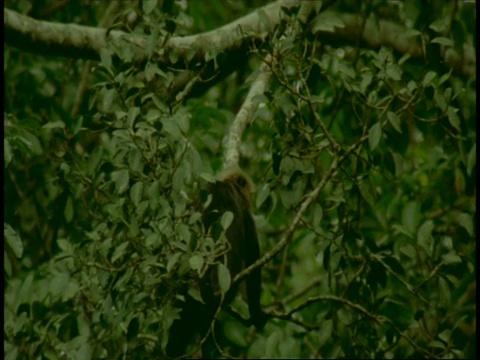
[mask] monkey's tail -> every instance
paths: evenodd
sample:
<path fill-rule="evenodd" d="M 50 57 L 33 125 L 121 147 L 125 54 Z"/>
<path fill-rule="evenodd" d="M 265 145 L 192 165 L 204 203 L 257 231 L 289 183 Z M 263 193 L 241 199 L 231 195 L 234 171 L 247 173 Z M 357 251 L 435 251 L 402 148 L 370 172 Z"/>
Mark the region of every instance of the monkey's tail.
<path fill-rule="evenodd" d="M 269 318 L 269 315 L 259 308 L 258 310 L 253 311 L 252 310 L 250 315 L 251 317 L 250 322 L 254 325 L 257 330 L 261 331 L 264 327 Z"/>
<path fill-rule="evenodd" d="M 269 317 L 261 308 L 260 302 L 261 284 L 261 275 L 260 273 L 261 269 L 257 268 L 248 276 L 246 280 L 247 284 L 247 297 L 250 316 L 250 321 L 258 330 L 262 330 L 266 323 Z"/>

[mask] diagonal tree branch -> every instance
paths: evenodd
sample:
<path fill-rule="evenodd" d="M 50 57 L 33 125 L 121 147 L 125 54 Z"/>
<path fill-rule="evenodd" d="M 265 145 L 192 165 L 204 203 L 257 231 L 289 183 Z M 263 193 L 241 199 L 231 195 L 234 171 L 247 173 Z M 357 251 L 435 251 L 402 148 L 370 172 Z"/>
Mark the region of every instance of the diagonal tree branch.
<path fill-rule="evenodd" d="M 249 125 L 252 120 L 258 104 L 255 100 L 255 96 L 263 95 L 270 81 L 271 75 L 267 65 L 264 62 L 259 68 L 257 77 L 252 84 L 246 98 L 236 116 L 229 131 L 229 135 L 225 149 L 225 156 L 224 169 L 238 166 L 239 162 L 239 147 L 241 142 L 241 138 L 245 129 Z"/>

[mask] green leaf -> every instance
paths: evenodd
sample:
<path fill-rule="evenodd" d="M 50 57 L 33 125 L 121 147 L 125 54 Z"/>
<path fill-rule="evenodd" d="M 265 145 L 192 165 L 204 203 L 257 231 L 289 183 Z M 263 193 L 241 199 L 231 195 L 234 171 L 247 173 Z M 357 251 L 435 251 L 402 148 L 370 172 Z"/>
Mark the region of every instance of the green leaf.
<path fill-rule="evenodd" d="M 402 74 L 403 73 L 401 68 L 398 65 L 394 64 L 387 64 L 386 69 L 386 74 L 393 80 L 397 81 L 401 80 Z"/>
<path fill-rule="evenodd" d="M 331 338 L 333 330 L 333 323 L 332 319 L 328 319 L 324 321 L 323 320 L 321 328 L 319 329 L 319 333 L 317 339 L 317 344 L 320 348 Z"/>
<path fill-rule="evenodd" d="M 287 337 L 280 342 L 278 348 L 278 358 L 288 359 L 292 359 L 299 358 L 300 350 L 300 344 L 297 340 L 292 337 Z"/>
<path fill-rule="evenodd" d="M 399 116 L 393 112 L 392 111 L 388 111 L 387 114 L 387 118 L 390 123 L 398 133 L 402 133 L 401 126 L 401 121 Z"/>
<path fill-rule="evenodd" d="M 10 143 L 7 138 L 4 138 L 4 163 L 5 169 L 11 161 L 13 157 L 12 150 Z"/>
<path fill-rule="evenodd" d="M 217 268 L 218 272 L 218 279 L 220 288 L 223 294 L 227 292 L 230 287 L 231 283 L 231 277 L 230 272 L 227 267 L 223 264 L 218 264 Z"/>
<path fill-rule="evenodd" d="M 179 259 L 182 254 L 179 251 L 171 256 L 168 257 L 168 259 L 166 268 L 167 272 L 169 272 L 170 274 L 171 271 L 178 262 Z"/>
<path fill-rule="evenodd" d="M 162 120 L 163 127 L 166 132 L 171 135 L 173 139 L 178 140 L 182 138 L 182 134 L 180 129 L 176 121 L 173 119 L 169 117 L 163 117 Z"/>
<path fill-rule="evenodd" d="M 211 173 L 207 173 L 203 172 L 204 173 L 200 173 L 200 178 L 204 180 L 205 180 L 210 183 L 214 183 L 216 181 L 215 177 Z"/>
<path fill-rule="evenodd" d="M 134 203 L 137 207 L 140 202 L 142 198 L 143 190 L 143 183 L 141 182 L 137 182 L 131 187 L 130 192 L 130 197 L 133 203 Z"/>
<path fill-rule="evenodd" d="M 468 177 L 469 176 L 471 176 L 472 172 L 473 169 L 476 164 L 476 144 L 473 144 L 472 148 L 471 149 L 468 154 L 467 159 L 466 169 Z"/>
<path fill-rule="evenodd" d="M 443 17 L 436 20 L 429 25 L 429 28 L 437 32 L 437 33 L 441 33 L 444 32 L 447 28 L 449 24 L 447 19 L 444 17 Z"/>
<path fill-rule="evenodd" d="M 456 130 L 461 131 L 460 126 L 460 120 L 457 114 L 458 111 L 459 110 L 451 106 L 448 106 L 447 111 L 448 118 L 450 123 Z"/>
<path fill-rule="evenodd" d="M 261 206 L 268 197 L 270 193 L 270 188 L 268 184 L 265 184 L 261 189 L 258 194 L 256 198 L 256 204 L 255 204 L 257 208 L 260 208 Z"/>
<path fill-rule="evenodd" d="M 11 262 L 9 256 L 5 250 L 4 251 L 4 269 L 5 273 L 9 278 L 12 274 L 12 267 Z"/>
<path fill-rule="evenodd" d="M 450 252 L 449 253 L 442 255 L 442 259 L 443 263 L 447 265 L 456 263 L 458 264 L 463 262 L 461 257 L 454 253 Z"/>
<path fill-rule="evenodd" d="M 411 234 L 415 234 L 417 228 L 420 221 L 420 209 L 419 204 L 415 201 L 411 201 L 403 208 L 402 215 L 402 220 L 406 230 Z"/>
<path fill-rule="evenodd" d="M 220 222 L 221 225 L 224 230 L 227 230 L 231 224 L 233 220 L 234 216 L 233 212 L 229 211 L 226 211 L 222 216 Z"/>
<path fill-rule="evenodd" d="M 188 295 L 189 295 L 194 299 L 199 302 L 203 304 L 205 304 L 204 300 L 203 299 L 200 291 L 199 290 L 199 289 L 192 287 L 190 287 L 188 291 Z"/>
<path fill-rule="evenodd" d="M 463 227 L 467 232 L 470 236 L 473 236 L 474 235 L 474 231 L 473 220 L 471 215 L 467 213 L 463 213 L 459 215 L 458 214 L 457 220 L 459 225 Z"/>
<path fill-rule="evenodd" d="M 433 43 L 437 43 L 445 46 L 449 46 L 449 47 L 453 46 L 453 41 L 451 39 L 444 37 L 436 37 L 430 42 Z"/>
<path fill-rule="evenodd" d="M 450 69 L 450 71 L 441 76 L 438 83 L 439 83 L 439 85 L 443 84 L 445 81 L 449 79 L 453 71 L 453 69 Z"/>
<path fill-rule="evenodd" d="M 105 91 L 102 101 L 102 109 L 107 112 L 111 112 L 112 108 L 112 104 L 115 97 L 115 91 L 114 89 L 110 89 Z"/>
<path fill-rule="evenodd" d="M 410 80 L 407 85 L 407 87 L 408 91 L 412 93 L 418 88 L 417 83 L 411 80 Z"/>
<path fill-rule="evenodd" d="M 133 126 L 135 119 L 140 113 L 140 108 L 136 107 L 130 107 L 128 110 L 127 123 L 130 128 L 133 128 Z"/>
<path fill-rule="evenodd" d="M 115 183 L 117 189 L 118 195 L 119 195 L 123 194 L 126 190 L 129 184 L 129 175 L 128 170 L 124 169 L 112 172 L 111 177 L 112 179 Z"/>
<path fill-rule="evenodd" d="M 411 54 L 407 53 L 403 55 L 398 61 L 398 65 L 403 65 L 404 62 L 411 58 Z"/>
<path fill-rule="evenodd" d="M 56 274 L 50 282 L 49 287 L 49 292 L 55 297 L 59 296 L 64 292 L 68 285 L 70 280 L 70 278 L 69 274 L 65 273 L 58 273 L 60 274 Z"/>
<path fill-rule="evenodd" d="M 191 172 L 190 168 L 186 168 L 190 165 L 186 162 L 182 162 L 182 163 L 177 169 L 173 175 L 172 180 L 174 190 L 175 189 L 180 192 L 184 188 L 184 184 L 189 181 L 189 177 L 191 173 Z"/>
<path fill-rule="evenodd" d="M 429 256 L 433 255 L 434 240 L 432 235 L 432 231 L 434 228 L 434 224 L 432 220 L 428 220 L 425 222 L 419 227 L 417 235 L 417 241 L 420 246 L 424 249 Z"/>
<path fill-rule="evenodd" d="M 178 236 L 178 238 L 182 241 L 186 243 L 190 243 L 191 237 L 190 228 L 187 224 L 183 223 L 181 223 L 177 225 L 176 229 Z"/>
<path fill-rule="evenodd" d="M 360 88 L 362 93 L 366 93 L 365 92 L 367 88 L 372 82 L 373 78 L 373 74 L 369 71 L 369 72 L 362 73 L 361 77 Z"/>
<path fill-rule="evenodd" d="M 18 293 L 16 298 L 15 307 L 15 311 L 18 311 L 17 306 L 18 306 L 25 302 L 31 302 L 33 298 L 33 293 L 35 292 L 35 288 L 33 284 L 34 280 L 34 273 L 32 272 L 28 272 L 30 273 L 27 273 L 26 277 L 21 284 L 20 290 L 18 290 Z"/>
<path fill-rule="evenodd" d="M 376 148 L 379 143 L 381 137 L 382 131 L 381 125 L 380 122 L 376 122 L 369 130 L 369 134 L 368 132 L 369 140 L 369 146 L 372 151 Z"/>
<path fill-rule="evenodd" d="M 129 164 L 130 168 L 130 172 L 142 173 L 143 172 L 144 164 L 144 160 L 140 151 L 136 148 L 132 148 L 128 151 L 127 158 L 127 163 Z"/>
<path fill-rule="evenodd" d="M 427 72 L 422 82 L 424 87 L 425 87 L 431 83 L 431 81 L 438 75 L 434 72 L 432 71 L 428 71 L 430 72 Z"/>
<path fill-rule="evenodd" d="M 159 202 L 160 194 L 160 189 L 158 181 L 155 181 L 149 185 L 147 189 L 147 194 L 149 202 L 150 208 L 151 210 L 155 210 L 157 207 Z"/>
<path fill-rule="evenodd" d="M 394 161 L 395 167 L 395 176 L 398 177 L 403 175 L 404 169 L 404 158 L 399 154 L 395 152 L 391 154 L 393 155 L 392 156 Z"/>
<path fill-rule="evenodd" d="M 314 24 L 313 25 L 312 31 L 314 34 L 320 31 L 329 32 L 334 32 L 336 27 L 344 29 L 345 25 L 341 19 L 331 12 L 322 12 L 313 20 Z"/>
<path fill-rule="evenodd" d="M 191 146 L 192 147 L 189 147 L 187 155 L 190 162 L 192 171 L 191 170 L 191 175 L 196 176 L 201 173 L 201 172 L 203 168 L 202 159 L 198 151 L 195 147 Z"/>
<path fill-rule="evenodd" d="M 204 264 L 204 260 L 202 256 L 198 255 L 192 255 L 194 256 L 190 257 L 189 262 L 191 268 L 199 273 L 200 273 L 202 269 Z"/>
<path fill-rule="evenodd" d="M 172 119 L 178 126 L 182 133 L 188 133 L 190 125 L 190 119 L 189 121 L 190 116 L 187 112 L 183 111 L 178 111 L 172 118 Z"/>
<path fill-rule="evenodd" d="M 181 308 L 177 308 L 172 306 L 171 302 L 167 302 L 163 309 L 162 324 L 162 328 L 165 335 L 165 336 L 161 337 L 161 343 L 162 349 L 165 349 L 166 345 L 167 345 L 168 341 L 169 330 L 172 324 L 176 319 L 180 319 L 180 314 L 182 310 Z"/>
<path fill-rule="evenodd" d="M 158 1 L 156 0 L 144 0 L 141 2 L 142 8 L 142 9 L 147 15 L 151 13 L 158 5 Z"/>
<path fill-rule="evenodd" d="M 102 157 L 104 148 L 99 146 L 100 147 L 96 147 L 87 159 L 86 168 L 87 175 L 94 175 Z"/>
<path fill-rule="evenodd" d="M 400 252 L 402 253 L 411 259 L 415 259 L 417 252 L 414 246 L 410 244 L 405 244 L 400 248 Z"/>
<path fill-rule="evenodd" d="M 375 191 L 371 183 L 370 179 L 366 178 L 362 180 L 358 183 L 359 190 L 362 196 L 367 203 L 372 206 L 375 204 L 376 200 L 376 196 Z"/>
<path fill-rule="evenodd" d="M 273 359 L 273 358 L 277 357 L 276 355 L 280 339 L 279 340 L 280 334 L 277 332 L 272 332 L 268 337 L 265 346 L 265 357 Z"/>
<path fill-rule="evenodd" d="M 13 251 L 16 257 L 19 258 L 22 256 L 23 252 L 23 244 L 20 238 L 17 233 L 9 224 L 5 223 L 4 224 L 4 239 L 5 239 L 7 243 Z"/>
<path fill-rule="evenodd" d="M 67 223 L 69 223 L 72 221 L 74 214 L 74 209 L 72 196 L 68 196 L 64 211 L 64 216 Z"/>
<path fill-rule="evenodd" d="M 157 109 L 149 109 L 145 117 L 145 118 L 150 124 L 154 124 L 162 115 L 162 112 Z"/>
<path fill-rule="evenodd" d="M 338 70 L 340 74 L 345 75 L 346 78 L 354 79 L 356 76 L 356 74 L 352 66 L 350 66 L 342 62 L 340 62 L 336 65 L 338 66 Z"/>
<path fill-rule="evenodd" d="M 414 29 L 410 29 L 406 31 L 404 35 L 406 36 L 404 37 L 414 37 L 418 36 L 422 34 L 420 31 Z"/>
<path fill-rule="evenodd" d="M 44 125 L 42 126 L 42 130 L 62 129 L 66 128 L 65 127 L 65 123 L 63 121 L 57 120 L 59 121 L 50 121 Z"/>
<path fill-rule="evenodd" d="M 114 262 L 124 255 L 129 244 L 130 243 L 126 241 L 124 242 L 118 246 L 116 248 L 112 256 L 111 260 L 112 264 Z"/>
<path fill-rule="evenodd" d="M 280 193 L 280 197 L 283 205 L 287 208 L 291 208 L 291 207 L 296 205 L 301 199 L 303 195 L 303 190 L 302 183 L 299 181 L 294 184 L 294 185 L 292 190 L 285 190 Z"/>
<path fill-rule="evenodd" d="M 77 135 L 82 128 L 84 117 L 82 116 L 77 116 L 76 118 L 72 119 L 72 123 L 68 124 L 70 129 L 72 133 L 72 135 Z"/>
<path fill-rule="evenodd" d="M 316 229 L 316 227 L 320 227 L 323 216 L 323 210 L 322 206 L 317 203 L 313 205 L 312 210 L 312 224 Z"/>
<path fill-rule="evenodd" d="M 434 94 L 434 100 L 436 104 L 441 111 L 442 113 L 447 110 L 447 103 L 443 95 L 437 89 Z"/>
<path fill-rule="evenodd" d="M 438 279 L 438 294 L 442 294 L 441 295 L 439 299 L 440 306 L 448 306 L 450 305 L 451 297 L 451 291 L 450 286 L 448 282 L 445 278 L 440 276 Z"/>
<path fill-rule="evenodd" d="M 448 103 L 450 103 L 452 99 L 452 89 L 453 88 L 449 87 L 447 88 L 446 88 L 443 94 L 445 99 Z"/>
<path fill-rule="evenodd" d="M 58 238 L 57 241 L 57 246 L 64 252 L 72 254 L 73 252 L 73 248 L 72 244 L 68 239 L 62 238 Z"/>

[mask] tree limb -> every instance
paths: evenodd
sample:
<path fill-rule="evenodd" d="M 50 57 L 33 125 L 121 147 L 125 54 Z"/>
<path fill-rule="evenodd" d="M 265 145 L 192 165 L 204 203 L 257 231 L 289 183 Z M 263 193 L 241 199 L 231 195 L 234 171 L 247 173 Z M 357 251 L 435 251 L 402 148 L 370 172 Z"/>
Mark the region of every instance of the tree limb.
<path fill-rule="evenodd" d="M 140 49 L 146 49 L 146 38 L 128 34 L 121 31 L 112 30 L 107 34 L 107 30 L 99 27 L 84 26 L 73 24 L 64 24 L 37 20 L 8 9 L 4 8 L 4 19 L 5 43 L 19 49 L 34 53 L 49 55 L 56 55 L 74 58 L 79 58 L 96 60 L 100 60 L 100 50 L 106 47 L 108 42 L 112 41 L 116 42 L 126 40 L 134 44 Z"/>
<path fill-rule="evenodd" d="M 330 38 L 340 37 L 352 43 L 358 38 L 358 34 L 363 30 L 362 37 L 363 42 L 369 46 L 375 48 L 382 46 L 390 47 L 400 54 L 409 54 L 415 58 L 420 58 L 424 56 L 421 43 L 415 37 L 408 34 L 408 29 L 401 25 L 385 20 L 379 20 L 377 25 L 370 17 L 367 20 L 363 29 L 362 26 L 363 17 L 358 15 L 335 13 L 341 19 L 345 26 L 342 28 L 335 28 L 334 34 L 325 32 L 324 35 Z M 468 76 L 476 76 L 476 61 L 475 52 L 473 46 L 469 44 L 464 44 L 464 55 L 460 54 L 451 47 L 441 50 L 441 55 L 447 65 L 458 72 Z"/>
<path fill-rule="evenodd" d="M 98 60 L 101 49 L 111 42 L 120 45 L 126 41 L 136 47 L 133 61 L 144 61 L 147 57 L 147 37 L 116 30 L 108 32 L 100 28 L 70 24 L 64 24 L 37 20 L 8 9 L 4 8 L 4 24 L 6 44 L 34 53 Z M 169 54 L 174 53 L 182 65 L 192 60 L 204 62 L 207 54 L 214 56 L 218 53 L 238 49 L 247 42 L 254 40 L 264 41 L 285 16 L 280 7 L 294 7 L 301 3 L 297 0 L 278 0 L 232 22 L 211 31 L 183 37 L 159 38 L 156 53 L 158 62 L 164 64 L 172 64 Z M 413 37 L 408 35 L 405 27 L 386 20 L 378 20 L 378 26 L 369 18 L 362 29 L 362 19 L 359 15 L 335 13 L 345 25 L 343 28 L 335 27 L 335 32 L 323 34 L 332 39 L 340 37 L 348 41 L 355 42 L 359 32 L 363 30 L 362 39 L 366 44 L 372 47 L 387 46 L 391 47 L 401 54 L 408 53 L 417 58 L 424 56 L 421 44 Z M 441 53 L 446 64 L 466 76 L 476 76 L 476 60 L 474 48 L 471 44 L 463 44 L 463 55 L 451 48 L 442 49 Z M 313 7 L 301 7 L 310 11 L 314 11 Z M 309 14 L 301 14 L 304 19 Z"/>
<path fill-rule="evenodd" d="M 230 129 L 225 151 L 225 157 L 224 168 L 226 169 L 238 166 L 239 162 L 239 146 L 241 142 L 241 138 L 244 131 L 247 126 L 252 120 L 258 104 L 254 100 L 255 96 L 262 95 L 268 86 L 271 76 L 271 75 L 265 62 L 259 68 L 257 77 L 250 88 L 246 98 L 236 116 Z"/>
<path fill-rule="evenodd" d="M 144 61 L 147 57 L 147 36 L 126 33 L 118 30 L 113 30 L 108 32 L 104 29 L 73 24 L 64 24 L 37 20 L 8 9 L 4 8 L 4 18 L 5 40 L 7 44 L 30 52 L 48 55 L 57 55 L 69 57 L 100 60 L 100 50 L 106 47 L 109 42 L 120 44 L 127 42 L 136 46 L 134 61 Z M 291 7 L 299 4 L 299 0 L 280 0 L 262 7 L 258 10 L 214 30 L 194 35 L 172 37 L 165 42 L 166 39 L 162 37 L 158 39 L 158 48 L 156 49 L 157 61 L 164 64 L 171 64 L 169 53 L 174 52 L 181 63 L 187 63 L 191 60 L 203 61 L 208 53 L 215 55 L 220 52 L 232 50 L 241 47 L 243 43 L 258 39 L 264 40 L 285 15 L 280 7 Z"/>

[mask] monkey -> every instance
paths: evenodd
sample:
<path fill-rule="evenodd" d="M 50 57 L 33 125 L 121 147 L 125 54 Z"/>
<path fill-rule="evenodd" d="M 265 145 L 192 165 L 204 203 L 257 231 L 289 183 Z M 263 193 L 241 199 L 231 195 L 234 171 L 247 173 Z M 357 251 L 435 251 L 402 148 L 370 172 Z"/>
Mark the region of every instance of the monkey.
<path fill-rule="evenodd" d="M 211 197 L 211 201 L 203 211 L 201 219 L 207 234 L 212 231 L 225 212 L 229 211 L 233 213 L 233 219 L 225 233 L 228 244 L 227 252 L 223 258 L 224 262 L 230 273 L 232 279 L 239 273 L 260 258 L 260 252 L 256 227 L 251 211 L 251 195 L 253 191 L 253 185 L 249 177 L 238 168 L 232 168 L 223 172 L 214 183 L 209 184 L 207 190 Z M 192 341 L 197 336 L 206 334 L 220 302 L 216 280 L 215 268 L 211 267 L 201 281 L 200 286 L 202 297 L 205 303 L 201 303 L 186 295 L 181 315 L 181 319 L 174 321 L 170 330 L 170 339 L 167 345 L 166 351 L 168 355 L 175 358 L 184 355 L 187 343 Z M 248 324 L 252 324 L 259 330 L 263 329 L 267 320 L 267 314 L 263 312 L 260 305 L 261 287 L 261 269 L 257 268 L 245 278 L 246 292 L 250 318 Z M 238 292 L 239 284 L 231 287 L 224 296 L 223 307 L 227 307 Z"/>
<path fill-rule="evenodd" d="M 218 180 L 210 186 L 209 192 L 212 196 L 212 200 L 204 212 L 202 218 L 206 232 L 227 211 L 231 211 L 234 216 L 232 222 L 226 231 L 226 237 L 230 248 L 226 255 L 226 265 L 229 270 L 232 279 L 239 273 L 260 258 L 260 252 L 256 228 L 251 212 L 251 196 L 254 190 L 253 184 L 248 176 L 238 168 L 232 168 L 223 172 Z M 250 316 L 250 322 L 260 331 L 265 325 L 266 317 L 260 306 L 261 286 L 261 268 L 256 268 L 246 279 L 246 286 L 247 300 Z M 235 295 L 238 289 L 238 285 L 229 290 L 225 296 L 224 305 L 228 305 Z"/>

